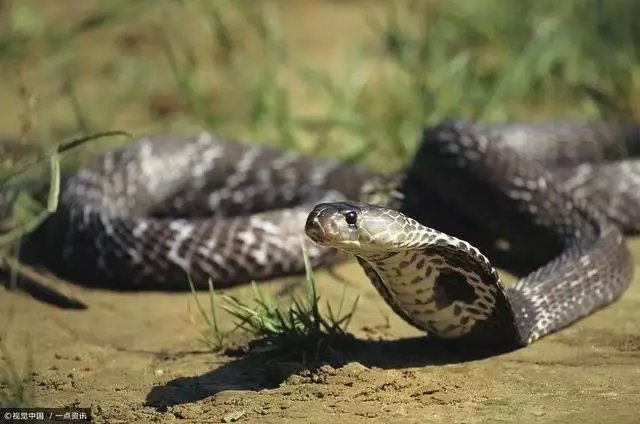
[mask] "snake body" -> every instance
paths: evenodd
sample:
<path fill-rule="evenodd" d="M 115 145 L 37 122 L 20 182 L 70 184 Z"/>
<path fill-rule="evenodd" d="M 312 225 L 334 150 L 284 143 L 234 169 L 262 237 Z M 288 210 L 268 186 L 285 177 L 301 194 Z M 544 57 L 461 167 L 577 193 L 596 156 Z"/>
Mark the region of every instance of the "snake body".
<path fill-rule="evenodd" d="M 479 344 L 516 348 L 525 346 L 586 316 L 612 302 L 622 294 L 631 281 L 633 265 L 621 231 L 637 232 L 639 223 L 631 218 L 639 206 L 638 163 L 630 160 L 621 163 L 608 162 L 637 152 L 637 128 L 590 125 L 520 125 L 492 126 L 459 122 L 442 124 L 426 131 L 419 149 L 402 186 L 405 199 L 400 211 L 377 205 L 349 202 L 336 202 L 317 205 L 307 219 L 306 232 L 315 243 L 340 249 L 355 255 L 371 281 L 393 310 L 408 322 L 434 336 Z M 471 244 L 458 238 L 457 233 L 487 251 L 497 251 L 495 237 L 508 241 L 510 258 L 529 265 L 529 269 L 519 268 L 523 276 L 514 287 L 505 288 L 488 258 Z M 425 223 L 438 226 L 439 231 L 428 227 Z"/>
<path fill-rule="evenodd" d="M 197 288 L 207 288 L 209 279 L 216 288 L 300 273 L 305 270 L 300 245 L 305 220 L 313 205 L 324 200 L 338 200 L 357 197 L 364 186 L 381 174 L 367 169 L 334 161 L 256 145 L 241 141 L 224 139 L 208 133 L 192 135 L 168 135 L 143 137 L 118 150 L 107 153 L 64 181 L 57 210 L 32 237 L 40 251 L 46 255 L 46 266 L 61 276 L 88 285 L 121 290 L 189 290 L 189 281 Z M 309 245 L 309 256 L 314 266 L 332 263 L 346 257 L 335 250 Z"/>
<path fill-rule="evenodd" d="M 469 340 L 476 343 L 522 346 L 567 325 L 618 298 L 630 282 L 633 267 L 621 233 L 640 230 L 640 164 L 630 159 L 640 146 L 637 126 L 599 123 L 534 125 L 530 124 L 485 125 L 452 121 L 427 129 L 413 161 L 396 188 L 404 196 L 398 206 L 375 199 L 366 189 L 370 182 L 389 176 L 383 172 L 324 159 L 219 138 L 211 134 L 145 137 L 100 158 L 64 181 L 58 209 L 32 237 L 48 253 L 48 266 L 65 278 L 116 289 L 186 289 L 188 275 L 196 287 L 206 287 L 209 277 L 216 288 L 302 272 L 304 265 L 299 244 L 303 228 L 313 241 L 307 248 L 312 265 L 319 266 L 355 255 L 372 282 L 395 312 L 411 324 L 436 336 Z M 524 276 L 514 288 L 504 289 L 490 260 Z M 358 244 L 353 243 L 354 227 L 344 222 L 346 213 L 355 212 Z"/>

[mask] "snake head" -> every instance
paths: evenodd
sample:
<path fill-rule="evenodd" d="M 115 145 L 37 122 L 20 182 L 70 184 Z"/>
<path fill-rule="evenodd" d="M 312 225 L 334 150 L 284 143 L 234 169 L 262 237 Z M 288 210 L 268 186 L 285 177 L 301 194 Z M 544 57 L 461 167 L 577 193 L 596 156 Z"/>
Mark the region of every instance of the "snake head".
<path fill-rule="evenodd" d="M 373 253 L 388 252 L 405 247 L 406 235 L 406 224 L 410 224 L 410 219 L 398 212 L 387 208 L 364 203 L 350 202 L 318 203 L 307 217 L 305 228 L 306 235 L 317 244 L 328 247 L 337 248 L 358 255 Z"/>

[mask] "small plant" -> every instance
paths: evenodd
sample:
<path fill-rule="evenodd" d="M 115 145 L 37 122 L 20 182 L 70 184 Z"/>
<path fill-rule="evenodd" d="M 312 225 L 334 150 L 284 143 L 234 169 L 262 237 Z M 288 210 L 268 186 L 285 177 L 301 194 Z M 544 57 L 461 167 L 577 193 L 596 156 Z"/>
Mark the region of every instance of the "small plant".
<path fill-rule="evenodd" d="M 350 337 L 347 330 L 357 305 L 357 297 L 350 310 L 343 314 L 346 293 L 343 291 L 340 304 L 335 312 L 327 302 L 326 313 L 321 312 L 319 305 L 320 299 L 317 294 L 315 279 L 304 241 L 301 240 L 302 251 L 305 267 L 305 297 L 292 295 L 292 303 L 286 307 L 280 306 L 273 295 L 263 293 L 255 282 L 252 284 L 254 296 L 252 306 L 232 296 L 220 296 L 223 303 L 219 306 L 235 319 L 236 327 L 250 334 L 257 339 L 253 344 L 267 350 L 302 356 L 305 360 L 310 357 L 317 358 L 328 350 L 333 350 L 336 342 L 344 342 Z M 207 314 L 196 298 L 198 308 L 211 331 L 210 334 L 200 332 L 207 344 L 217 348 L 221 348 L 224 336 L 220 331 L 216 315 L 216 304 L 213 287 L 210 282 L 210 314 Z"/>

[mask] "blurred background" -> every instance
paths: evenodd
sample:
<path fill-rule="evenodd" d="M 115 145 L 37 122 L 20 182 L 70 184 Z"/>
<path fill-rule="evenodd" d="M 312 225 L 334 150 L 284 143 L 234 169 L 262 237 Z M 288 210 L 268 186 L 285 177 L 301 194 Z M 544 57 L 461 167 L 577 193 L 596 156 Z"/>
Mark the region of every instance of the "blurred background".
<path fill-rule="evenodd" d="M 555 120 L 609 117 L 632 120 L 638 113 L 640 34 L 640 2 L 633 0 L 534 0 L 420 0 L 81 0 L 0 0 L 0 133 L 6 139 L 16 137 L 51 144 L 79 134 L 108 130 L 124 130 L 137 135 L 152 132 L 189 132 L 207 129 L 222 135 L 392 168 L 403 165 L 414 149 L 422 126 L 447 118 L 494 120 Z M 80 160 L 123 140 L 98 141 L 80 151 Z"/>

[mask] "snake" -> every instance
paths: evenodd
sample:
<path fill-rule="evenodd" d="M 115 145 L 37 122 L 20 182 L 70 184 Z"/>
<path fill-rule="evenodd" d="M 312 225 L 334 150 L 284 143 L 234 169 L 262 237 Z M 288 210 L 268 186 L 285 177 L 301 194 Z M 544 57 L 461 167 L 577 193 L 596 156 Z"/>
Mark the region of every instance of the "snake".
<path fill-rule="evenodd" d="M 411 164 L 406 169 L 390 172 L 323 157 L 220 137 L 209 132 L 142 136 L 122 148 L 110 151 L 63 179 L 58 208 L 27 240 L 41 252 L 48 269 L 70 281 L 117 290 L 184 290 L 187 286 L 223 288 L 305 272 L 301 244 L 306 243 L 308 260 L 316 268 L 355 257 L 369 280 L 395 313 L 414 326 L 437 338 L 500 346 L 525 346 L 545 335 L 565 327 L 620 298 L 632 279 L 633 264 L 623 236 L 639 231 L 640 163 L 632 159 L 640 144 L 638 125 L 599 122 L 503 123 L 445 121 L 425 129 Z M 516 285 L 508 288 L 501 282 L 496 266 L 520 276 Z"/>
<path fill-rule="evenodd" d="M 618 299 L 631 283 L 634 265 L 622 234 L 637 234 L 640 225 L 635 216 L 640 198 L 640 162 L 629 158 L 638 152 L 639 132 L 636 125 L 558 123 L 493 125 L 464 122 L 445 122 L 424 131 L 420 146 L 400 188 L 405 200 L 398 208 L 360 202 L 327 202 L 314 207 L 305 225 L 306 234 L 317 244 L 336 248 L 355 256 L 371 282 L 393 310 L 409 324 L 437 338 L 469 344 L 512 349 L 524 347 L 589 315 Z M 510 263 L 520 277 L 515 285 L 506 287 L 488 257 L 482 252 L 493 252 L 494 262 Z"/>

